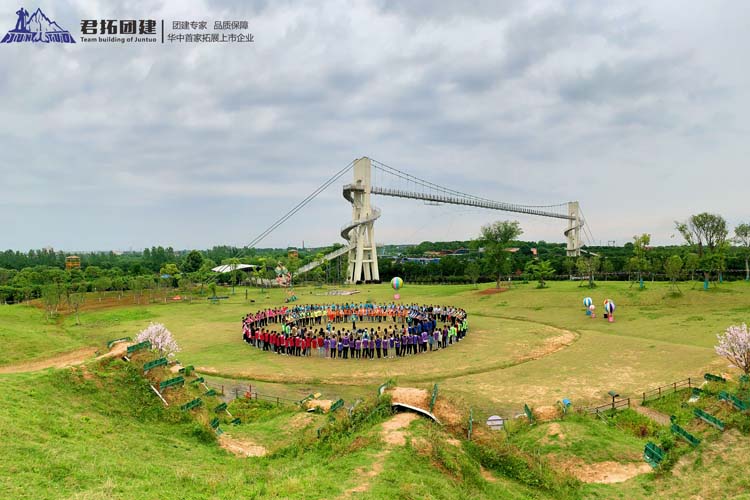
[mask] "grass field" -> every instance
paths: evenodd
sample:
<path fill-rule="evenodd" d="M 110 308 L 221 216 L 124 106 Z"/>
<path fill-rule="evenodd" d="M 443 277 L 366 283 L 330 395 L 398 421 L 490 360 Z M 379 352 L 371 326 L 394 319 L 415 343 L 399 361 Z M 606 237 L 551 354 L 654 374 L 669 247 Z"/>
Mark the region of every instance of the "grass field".
<path fill-rule="evenodd" d="M 151 321 L 164 322 L 184 349 L 178 356 L 184 364 L 193 364 L 218 384 L 253 384 L 258 392 L 296 400 L 318 390 L 326 399 L 370 397 L 377 385 L 390 378 L 400 385 L 427 388 L 438 382 L 441 394 L 481 423 L 489 414 L 515 415 L 525 403 L 534 406 L 549 405 L 566 396 L 576 405 L 604 402 L 610 389 L 635 397 L 643 390 L 708 371 L 732 372 L 713 352 L 716 337 L 726 326 L 747 321 L 750 311 L 750 286 L 745 283 L 727 283 L 708 291 L 683 286 L 684 295 L 674 298 L 665 284 L 649 282 L 642 292 L 623 283 L 602 283 L 594 290 L 556 281 L 542 291 L 529 283 L 497 294 L 481 294 L 471 286 L 408 286 L 401 291 L 402 301 L 460 306 L 469 312 L 470 332 L 464 341 L 445 350 L 404 359 L 364 361 L 288 358 L 258 351 L 241 341 L 240 320 L 245 313 L 283 302 L 283 291 L 240 290 L 218 306 L 199 301 L 97 308 L 93 297 L 78 326 L 72 315 L 47 323 L 41 310 L 32 306 L 0 306 L 0 372 L 34 370 L 63 353 L 102 350 L 107 339 L 134 335 Z M 686 455 L 674 469 L 682 476 L 641 476 L 618 485 L 585 485 L 571 494 L 545 492 L 495 474 L 496 483 L 483 479 L 477 461 L 447 446 L 421 451 L 408 447 L 384 450 L 377 426 L 368 427 L 331 450 L 310 450 L 298 456 L 287 454 L 322 421 L 288 409 L 248 410 L 250 421 L 233 432 L 239 438 L 251 439 L 271 452 L 272 457 L 239 462 L 212 443 L 204 443 L 194 423 L 160 409 L 146 388 L 127 390 L 104 383 L 127 377 L 117 370 L 100 370 L 95 381 L 71 380 L 66 370 L 0 375 L 4 388 L 0 402 L 0 451 L 7 458 L 0 467 L 0 488 L 12 498 L 164 498 L 168 492 L 186 491 L 184 498 L 284 497 L 291 498 L 329 498 L 344 495 L 375 459 L 380 470 L 369 483 L 363 498 L 607 498 L 679 498 L 686 494 L 718 499 L 721 491 L 739 494 L 747 485 L 733 476 L 731 468 L 747 466 L 746 458 L 723 455 L 748 448 L 748 437 L 708 432 L 705 452 Z M 645 438 L 584 420 L 564 420 L 553 433 L 546 424 L 521 433 L 512 441 L 518 449 L 558 460 L 639 462 Z M 386 285 L 362 286 L 354 297 L 319 296 L 325 289 L 299 288 L 300 304 L 392 299 L 392 290 Z M 618 304 L 614 324 L 584 316 L 582 297 L 591 295 L 599 308 L 606 297 Z M 677 414 L 686 424 L 690 417 L 676 406 L 684 396 L 677 394 L 651 406 Z M 433 427 L 418 421 L 409 428 L 412 436 L 436 439 Z M 706 480 L 707 470 L 727 483 L 723 489 Z M 135 493 L 148 491 L 155 477 L 164 478 L 148 497 Z M 712 407 L 739 424 L 736 414 Z M 308 475 L 327 486 L 316 489 Z"/>
<path fill-rule="evenodd" d="M 744 283 L 725 284 L 708 292 L 683 286 L 684 295 L 674 299 L 664 283 L 648 284 L 645 291 L 630 288 L 626 283 L 602 283 L 593 291 L 573 283 L 557 282 L 541 291 L 532 284 L 520 285 L 500 294 L 482 295 L 471 286 L 413 286 L 402 289 L 402 301 L 454 305 L 468 309 L 471 332 L 465 341 L 442 352 L 402 359 L 350 362 L 336 360 L 287 358 L 257 351 L 240 341 L 239 321 L 246 312 L 283 302 L 280 289 L 265 293 L 250 289 L 248 301 L 242 288 L 219 306 L 196 300 L 191 303 L 162 303 L 83 312 L 80 327 L 70 315 L 58 324 L 46 324 L 37 308 L 26 306 L 0 306 L 0 337 L 7 347 L 0 355 L 0 366 L 38 358 L 87 345 L 100 345 L 104 340 L 134 334 L 151 321 L 163 322 L 174 333 L 183 349 L 180 359 L 215 375 L 266 383 L 267 391 L 273 391 L 273 383 L 294 384 L 302 393 L 315 386 L 350 395 L 357 386 L 367 390 L 390 378 L 413 385 L 441 383 L 441 389 L 490 412 L 521 408 L 523 403 L 550 404 L 564 396 L 579 402 L 604 400 L 610 388 L 627 395 L 708 370 L 725 370 L 725 364 L 712 353 L 716 334 L 730 324 L 742 322 L 749 313 L 750 286 Z M 385 285 L 359 287 L 361 294 L 348 298 L 319 296 L 323 289 L 297 289 L 301 303 L 359 300 L 389 301 L 393 292 Z M 606 297 L 617 303 L 616 322 L 611 324 L 599 318 L 592 320 L 583 314 L 581 299 L 590 294 L 599 306 Z"/>

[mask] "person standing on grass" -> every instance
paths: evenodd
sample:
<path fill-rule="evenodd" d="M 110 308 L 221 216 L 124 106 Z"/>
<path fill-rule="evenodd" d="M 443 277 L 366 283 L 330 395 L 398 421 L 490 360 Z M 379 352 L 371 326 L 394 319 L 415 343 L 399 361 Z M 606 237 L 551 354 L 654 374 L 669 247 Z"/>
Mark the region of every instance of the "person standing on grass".
<path fill-rule="evenodd" d="M 376 335 L 375 340 L 375 347 L 377 355 L 377 359 L 381 359 L 381 355 L 382 341 L 379 335 Z"/>
<path fill-rule="evenodd" d="M 325 358 L 328 358 L 330 353 L 330 336 L 328 335 L 327 334 L 323 342 L 323 346 L 325 353 Z"/>

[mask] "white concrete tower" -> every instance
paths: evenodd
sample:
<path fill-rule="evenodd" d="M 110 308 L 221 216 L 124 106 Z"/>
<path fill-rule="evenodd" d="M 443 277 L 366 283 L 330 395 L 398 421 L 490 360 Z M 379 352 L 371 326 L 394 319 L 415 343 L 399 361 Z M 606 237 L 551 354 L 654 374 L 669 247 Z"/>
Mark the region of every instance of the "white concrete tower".
<path fill-rule="evenodd" d="M 349 241 L 348 268 L 348 283 L 369 282 L 380 282 L 374 231 L 374 222 L 380 215 L 380 211 L 375 207 L 371 205 L 371 162 L 369 158 L 364 157 L 356 160 L 353 169 L 354 180 L 351 185 L 344 186 L 344 197 L 352 203 L 352 221 L 342 229 L 342 236 Z"/>
<path fill-rule="evenodd" d="M 580 233 L 582 225 L 582 222 L 580 218 L 579 202 L 575 201 L 576 202 L 568 202 L 568 215 L 572 218 L 568 220 L 568 227 L 564 234 L 567 238 L 567 244 L 566 253 L 568 257 L 575 257 L 580 256 L 581 242 Z"/>

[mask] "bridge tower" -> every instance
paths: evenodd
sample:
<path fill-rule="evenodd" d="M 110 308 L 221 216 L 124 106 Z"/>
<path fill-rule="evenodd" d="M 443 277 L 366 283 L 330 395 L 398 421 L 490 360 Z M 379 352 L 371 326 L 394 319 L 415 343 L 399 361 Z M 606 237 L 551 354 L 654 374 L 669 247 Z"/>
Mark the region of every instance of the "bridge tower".
<path fill-rule="evenodd" d="M 581 244 L 581 239 L 580 235 L 582 224 L 579 207 L 579 202 L 576 201 L 572 202 L 568 202 L 568 227 L 564 234 L 567 239 L 567 244 L 566 253 L 568 257 L 575 257 L 580 256 Z"/>
<path fill-rule="evenodd" d="M 349 242 L 348 265 L 348 281 L 353 284 L 360 282 L 380 282 L 374 231 L 374 222 L 380 215 L 379 210 L 371 205 L 371 171 L 372 167 L 370 158 L 364 157 L 356 160 L 353 169 L 353 183 L 344 187 L 344 196 L 352 205 L 352 221 L 342 230 L 342 234 Z"/>

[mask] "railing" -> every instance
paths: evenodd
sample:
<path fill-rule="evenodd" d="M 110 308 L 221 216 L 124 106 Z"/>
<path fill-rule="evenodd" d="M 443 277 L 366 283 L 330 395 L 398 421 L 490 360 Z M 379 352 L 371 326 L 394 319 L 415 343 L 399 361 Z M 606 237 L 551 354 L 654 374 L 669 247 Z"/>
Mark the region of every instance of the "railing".
<path fill-rule="evenodd" d="M 585 408 L 581 411 L 585 413 L 598 414 L 606 411 L 613 410 L 617 410 L 621 409 L 630 408 L 630 398 L 621 398 L 620 400 L 616 399 L 609 403 L 594 407 Z"/>
<path fill-rule="evenodd" d="M 686 379 L 680 380 L 664 386 L 657 387 L 657 388 L 642 392 L 642 404 L 649 400 L 658 399 L 668 394 L 674 393 L 679 389 L 686 387 L 691 389 L 693 386 L 693 380 L 691 376 Z"/>

